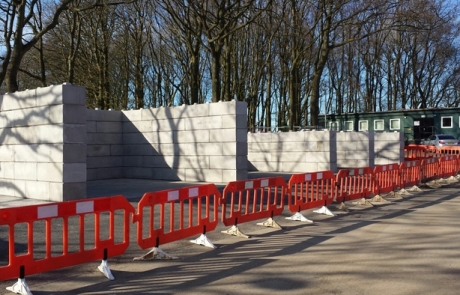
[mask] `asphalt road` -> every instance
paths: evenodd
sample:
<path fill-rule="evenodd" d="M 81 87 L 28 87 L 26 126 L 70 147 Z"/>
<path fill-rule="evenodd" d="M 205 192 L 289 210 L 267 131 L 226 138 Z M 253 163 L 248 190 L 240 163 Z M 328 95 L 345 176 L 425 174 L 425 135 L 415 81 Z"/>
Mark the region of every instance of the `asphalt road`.
<path fill-rule="evenodd" d="M 219 248 L 213 249 L 190 243 L 189 239 L 163 245 L 160 249 L 180 259 L 164 260 L 132 261 L 134 257 L 142 256 L 146 251 L 139 249 L 134 239 L 125 255 L 109 259 L 109 264 L 115 280 L 109 281 L 97 270 L 100 261 L 26 277 L 26 282 L 34 295 L 55 294 L 258 294 L 386 294 L 460 294 L 460 257 L 457 253 L 460 240 L 460 182 L 434 189 L 424 188 L 422 192 L 416 192 L 399 199 L 388 198 L 389 203 L 374 203 L 373 207 L 347 203 L 348 212 L 338 210 L 333 206 L 328 207 L 337 215 L 333 217 L 314 213 L 311 209 L 302 213 L 315 223 L 309 224 L 286 220 L 290 213 L 286 211 L 274 219 L 284 228 L 280 230 L 258 226 L 253 222 L 239 225 L 241 232 L 251 235 L 249 239 L 221 234 L 222 225 L 206 236 Z M 14 294 L 4 289 L 17 281 L 0 281 L 0 294 Z M 135 205 L 135 195 L 130 200 Z"/>

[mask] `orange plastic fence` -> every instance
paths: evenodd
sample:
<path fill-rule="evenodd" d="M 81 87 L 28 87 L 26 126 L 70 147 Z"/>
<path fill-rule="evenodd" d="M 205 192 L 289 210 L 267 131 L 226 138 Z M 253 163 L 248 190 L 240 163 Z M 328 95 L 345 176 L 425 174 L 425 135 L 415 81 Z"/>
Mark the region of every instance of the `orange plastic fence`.
<path fill-rule="evenodd" d="M 363 167 L 365 168 L 344 169 L 339 171 L 336 177 L 336 183 L 338 191 L 338 196 L 345 201 L 368 197 L 371 195 L 371 190 L 373 186 L 373 170 L 369 167 Z"/>
<path fill-rule="evenodd" d="M 444 178 L 454 176 L 457 174 L 458 168 L 458 156 L 451 155 L 447 155 L 440 158 L 439 159 L 439 167 L 440 177 Z"/>
<path fill-rule="evenodd" d="M 221 200 L 222 210 L 221 218 L 224 225 L 231 226 L 246 222 L 264 218 L 270 218 L 281 214 L 284 209 L 284 201 L 287 185 L 283 177 L 272 177 L 270 178 L 263 178 L 248 180 L 229 182 L 224 189 Z"/>
<path fill-rule="evenodd" d="M 422 159 L 428 157 L 427 146 L 423 145 L 409 145 L 404 147 L 404 156 L 405 160 L 409 160 Z"/>
<path fill-rule="evenodd" d="M 439 153 L 443 155 L 460 155 L 460 146 L 453 147 L 445 146 L 447 147 L 442 147 L 439 149 Z"/>
<path fill-rule="evenodd" d="M 388 164 L 386 165 L 381 165 L 375 166 L 373 171 L 374 175 L 373 189 L 372 190 L 375 195 L 388 193 L 393 191 L 400 187 L 400 177 L 399 164 Z"/>
<path fill-rule="evenodd" d="M 401 188 L 405 188 L 417 185 L 421 184 L 420 183 L 422 178 L 421 167 L 421 160 L 414 160 L 410 161 L 406 161 L 401 163 L 399 168 L 400 172 L 400 186 Z"/>
<path fill-rule="evenodd" d="M 8 248 L 9 264 L 0 268 L 0 280 L 10 279 L 57 269 L 115 256 L 123 254 L 129 246 L 129 232 L 131 216 L 134 212 L 133 206 L 122 196 L 107 197 L 49 204 L 7 208 L 0 209 L 0 225 L 8 225 Z M 16 227 L 22 226 L 27 227 L 27 253 L 17 253 Z M 86 228 L 85 218 L 94 218 L 94 227 Z M 115 215 L 119 211 L 124 214 L 122 222 L 116 222 Z M 84 239 L 88 232 L 94 232 L 94 240 Z M 57 232 L 57 227 L 52 227 L 53 222 L 59 223 L 61 232 Z M 116 227 L 118 232 L 122 233 L 122 237 L 115 237 Z M 102 219 L 104 214 L 108 214 L 108 222 Z M 106 224 L 109 228 L 102 228 Z M 61 242 L 55 236 L 58 235 Z M 118 227 L 122 228 L 118 231 Z"/>
<path fill-rule="evenodd" d="M 439 159 L 437 158 L 430 158 L 422 160 L 421 166 L 422 176 L 422 182 L 427 182 L 433 180 L 438 179 L 440 175 L 439 166 Z"/>
<path fill-rule="evenodd" d="M 288 193 L 289 203 L 288 201 L 289 210 L 293 213 L 309 209 L 325 206 L 333 202 L 335 194 L 335 174 L 329 170 L 327 171 L 317 172 L 297 174 L 292 175 L 289 181 Z"/>
<path fill-rule="evenodd" d="M 221 194 L 213 183 L 204 185 L 193 186 L 147 193 L 143 195 L 138 204 L 138 208 L 135 220 L 137 223 L 137 241 L 139 246 L 143 249 L 154 247 L 167 243 L 200 234 L 204 234 L 208 231 L 214 230 L 218 222 L 218 204 Z M 174 217 L 179 215 L 179 221 L 177 224 Z"/>

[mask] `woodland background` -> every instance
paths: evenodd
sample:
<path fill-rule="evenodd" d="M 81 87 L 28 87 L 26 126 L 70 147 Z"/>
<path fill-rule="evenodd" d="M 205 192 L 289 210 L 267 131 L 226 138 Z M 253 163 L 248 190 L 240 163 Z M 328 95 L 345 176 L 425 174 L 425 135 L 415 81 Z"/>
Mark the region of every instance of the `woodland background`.
<path fill-rule="evenodd" d="M 299 126 L 317 125 L 320 112 L 337 114 L 437 107 L 460 107 L 460 28 L 457 2 L 442 0 L 191 0 L 1 0 L 0 5 L 0 93 L 12 92 L 66 82 L 87 87 L 87 108 L 112 109 L 133 109 L 233 100 L 247 101 L 248 107 L 248 125 L 271 128 L 285 126 L 292 130 Z"/>

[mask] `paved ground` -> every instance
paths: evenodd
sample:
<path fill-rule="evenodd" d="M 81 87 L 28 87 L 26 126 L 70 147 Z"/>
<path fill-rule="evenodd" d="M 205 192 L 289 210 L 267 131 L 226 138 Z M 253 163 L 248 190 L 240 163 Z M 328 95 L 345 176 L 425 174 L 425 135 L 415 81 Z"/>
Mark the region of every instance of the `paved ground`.
<path fill-rule="evenodd" d="M 406 196 L 401 200 L 388 199 L 391 203 L 377 204 L 373 207 L 358 206 L 350 202 L 346 204 L 350 212 L 334 211 L 335 217 L 319 215 L 311 211 L 302 212 L 315 224 L 305 224 L 284 219 L 290 213 L 274 218 L 285 228 L 281 230 L 260 227 L 253 224 L 241 224 L 240 229 L 253 237 L 246 239 L 221 234 L 222 226 L 206 236 L 219 248 L 214 250 L 193 244 L 186 240 L 160 246 L 165 251 L 180 258 L 176 260 L 133 261 L 132 259 L 145 253 L 134 242 L 124 255 L 108 260 L 115 280 L 110 282 L 97 270 L 98 262 L 27 277 L 27 283 L 34 295 L 61 294 L 344 294 L 458 294 L 460 289 L 460 256 L 457 251 L 460 240 L 460 199 L 459 182 L 436 189 L 429 189 Z M 87 187 L 97 196 L 102 185 L 106 185 L 107 192 L 118 189 L 116 183 L 94 182 Z M 0 283 L 0 294 L 13 294 L 4 289 L 14 284 L 14 280 Z M 128 181 L 119 185 L 127 190 L 118 194 L 127 194 L 132 183 Z M 133 181 L 138 187 L 149 186 L 152 182 Z M 135 205 L 136 191 L 130 199 Z"/>

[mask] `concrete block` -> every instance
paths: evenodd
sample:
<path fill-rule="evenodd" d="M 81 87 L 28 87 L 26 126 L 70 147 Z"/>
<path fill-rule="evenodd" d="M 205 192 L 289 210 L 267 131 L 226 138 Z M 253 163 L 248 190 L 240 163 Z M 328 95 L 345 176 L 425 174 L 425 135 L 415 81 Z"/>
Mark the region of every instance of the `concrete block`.
<path fill-rule="evenodd" d="M 64 134 L 63 132 L 64 143 L 86 143 L 87 139 L 86 127 L 85 125 L 69 124 L 65 124 L 64 127 Z"/>
<path fill-rule="evenodd" d="M 234 143 L 230 142 L 226 142 L 224 143 L 219 143 L 222 147 L 222 155 L 227 156 L 232 156 L 230 155 L 237 156 L 243 156 L 248 155 L 248 144 L 245 142 L 238 142 Z"/>
<path fill-rule="evenodd" d="M 61 161 L 59 162 L 70 163 L 86 163 L 87 159 L 87 148 L 86 144 L 64 144 L 63 149 L 63 156 Z M 52 148 L 51 150 L 51 154 L 52 156 L 54 151 Z"/>
<path fill-rule="evenodd" d="M 301 162 L 310 163 L 330 163 L 331 161 L 331 156 L 329 152 L 309 152 L 304 155 L 304 161 Z"/>
<path fill-rule="evenodd" d="M 145 109 L 141 110 L 141 119 L 144 120 L 154 120 L 152 121 L 163 120 L 176 119 L 186 117 L 185 115 L 184 117 L 184 108 L 182 107 L 177 107 L 173 106 L 171 107 L 165 107 L 155 108 Z"/>
<path fill-rule="evenodd" d="M 97 131 L 97 122 L 95 121 L 87 121 L 86 124 L 87 133 L 96 133 Z"/>
<path fill-rule="evenodd" d="M 86 199 L 86 182 L 82 182 L 80 183 L 49 183 L 50 189 L 50 196 L 49 200 L 52 201 L 57 202 Z"/>
<path fill-rule="evenodd" d="M 86 115 L 87 121 L 91 121 L 110 122 L 121 122 L 122 120 L 122 112 L 120 111 L 97 110 L 92 110 L 88 109 L 86 111 Z"/>
<path fill-rule="evenodd" d="M 317 163 L 309 163 L 289 162 L 282 162 L 281 168 L 281 172 L 298 173 L 314 172 L 319 171 Z"/>
<path fill-rule="evenodd" d="M 62 122 L 66 124 L 86 124 L 86 116 L 87 110 L 84 104 L 79 105 L 71 104 L 66 104 L 62 106 L 50 106 L 49 111 L 49 117 L 51 118 L 51 122 L 61 119 L 60 123 Z M 59 114 L 59 111 L 62 107 L 61 114 Z"/>
<path fill-rule="evenodd" d="M 44 182 L 63 182 L 63 163 L 37 163 L 36 166 L 37 171 L 36 172 L 37 177 L 36 180 Z"/>
<path fill-rule="evenodd" d="M 123 162 L 127 166 L 135 166 L 153 168 L 171 168 L 170 165 L 170 161 L 165 158 L 172 158 L 175 156 L 170 156 L 158 155 L 156 156 L 150 156 L 134 157 L 136 156 L 131 157 L 129 157 L 133 159 L 128 159 Z M 125 160 L 128 157 L 124 157 Z"/>
<path fill-rule="evenodd" d="M 48 144 L 31 144 L 27 145 L 24 144 L 20 145 L 11 145 L 10 148 L 14 150 L 14 157 L 9 159 L 18 162 L 52 162 L 51 153 L 52 149 L 59 149 L 62 147 L 59 145 L 55 146 Z M 62 150 L 60 152 L 62 155 Z"/>
<path fill-rule="evenodd" d="M 374 133 L 374 138 L 376 142 L 379 141 L 392 141 L 397 142 L 404 141 L 404 137 L 403 133 L 397 132 L 383 132 L 381 133 Z"/>
<path fill-rule="evenodd" d="M 237 165 L 237 158 L 239 157 L 231 156 L 210 156 L 209 158 L 210 164 L 209 168 L 214 169 L 236 169 Z"/>
<path fill-rule="evenodd" d="M 64 163 L 63 166 L 63 182 L 66 183 L 81 182 L 85 182 L 86 180 L 86 171 L 87 167 L 86 163 Z"/>
<path fill-rule="evenodd" d="M 202 117 L 208 117 L 209 115 L 209 104 L 197 104 L 193 105 L 182 105 L 176 108 L 181 111 L 180 112 L 182 117 L 185 118 L 190 118 L 195 117 L 193 118 Z"/>
<path fill-rule="evenodd" d="M 141 110 L 123 110 L 122 113 L 122 122 L 130 121 L 131 122 L 136 121 L 140 121 L 142 120 L 141 115 Z"/>
<path fill-rule="evenodd" d="M 306 132 L 282 132 L 280 133 L 274 133 L 273 140 L 274 141 L 278 141 L 282 143 L 287 142 L 303 142 L 307 140 L 306 137 Z"/>
<path fill-rule="evenodd" d="M 87 157 L 106 156 L 112 155 L 111 154 L 111 147 L 107 145 L 87 145 Z"/>
<path fill-rule="evenodd" d="M 146 138 L 147 133 L 128 133 L 122 135 L 122 143 L 130 145 L 149 144 L 150 142 L 148 138 Z"/>
<path fill-rule="evenodd" d="M 210 142 L 210 134 L 209 130 L 189 130 L 191 131 L 175 132 L 169 133 L 174 136 L 173 137 L 173 141 L 171 142 L 178 143 L 195 143 L 202 142 L 206 143 Z"/>
<path fill-rule="evenodd" d="M 62 85 L 52 85 L 54 86 L 42 87 L 38 87 L 36 90 L 36 105 L 39 106 L 45 106 L 52 105 L 63 104 L 63 96 Z"/>
<path fill-rule="evenodd" d="M 122 123 L 122 131 L 125 135 L 128 133 L 137 133 L 152 132 L 152 121 L 148 121 L 144 120 L 146 121 L 126 121 Z"/>
<path fill-rule="evenodd" d="M 15 146 L 13 145 L 0 145 L 0 163 L 3 162 L 13 161 L 15 157 Z"/>
<path fill-rule="evenodd" d="M 36 90 L 26 90 L 24 91 L 19 91 L 12 93 L 5 93 L 3 96 L 3 100 L 1 106 L 1 111 L 15 110 L 19 109 L 30 108 L 37 106 L 36 94 L 37 96 Z"/>
<path fill-rule="evenodd" d="M 86 103 L 86 88 L 84 87 L 71 85 L 70 83 L 65 83 L 60 87 L 62 87 L 63 101 L 64 104 L 72 104 L 83 105 L 83 107 Z"/>
<path fill-rule="evenodd" d="M 100 133 L 122 133 L 122 126 L 121 122 L 97 122 L 97 132 Z"/>
<path fill-rule="evenodd" d="M 109 145 L 113 144 L 117 145 L 122 144 L 123 140 L 123 135 L 120 133 L 91 133 L 87 134 L 87 142 L 90 144 L 94 144 Z"/>
<path fill-rule="evenodd" d="M 154 167 L 156 166 L 151 166 L 146 164 L 145 162 L 151 161 L 151 158 L 161 158 L 161 156 L 138 156 L 134 155 L 132 156 L 128 156 L 124 155 L 123 158 L 122 163 L 124 167 L 144 167 L 144 165 L 147 167 Z"/>
<path fill-rule="evenodd" d="M 122 167 L 123 165 L 123 157 L 121 156 L 110 156 L 106 157 L 92 157 L 91 160 L 86 163 L 87 164 L 87 168 L 91 169 L 92 168 L 97 168 L 118 167 Z"/>
<path fill-rule="evenodd" d="M 210 142 L 218 143 L 221 142 L 236 142 L 237 140 L 236 131 L 233 129 L 218 129 L 214 130 L 209 130 L 210 134 Z M 245 135 L 246 137 L 246 132 Z"/>
<path fill-rule="evenodd" d="M 345 155 L 345 159 L 348 160 L 356 160 L 369 159 L 369 152 L 365 151 L 355 151 L 353 152 L 346 152 Z"/>
<path fill-rule="evenodd" d="M 148 168 L 142 167 L 125 167 L 123 170 L 125 179 L 126 178 L 130 178 L 149 179 L 157 179 L 153 177 L 154 173 L 157 169 Z"/>
<path fill-rule="evenodd" d="M 185 172 L 185 177 L 184 181 L 199 181 L 215 183 L 223 183 L 222 170 L 220 169 L 204 169 L 200 170 L 192 169 L 186 169 Z"/>
<path fill-rule="evenodd" d="M 50 201 L 50 186 L 48 182 L 32 181 L 26 181 L 25 184 L 25 196 L 26 194 L 27 198 L 34 199 L 49 201 Z"/>
<path fill-rule="evenodd" d="M 20 180 L 33 180 L 33 181 L 37 180 L 37 163 L 16 162 L 14 164 L 14 178 Z"/>
<path fill-rule="evenodd" d="M 193 118 L 195 117 L 184 119 L 185 129 L 185 130 L 193 132 L 195 130 L 203 130 L 214 129 L 231 128 L 231 126 L 229 127 L 224 127 L 223 124 L 222 116 L 214 116 L 212 117 L 199 117 Z"/>
<path fill-rule="evenodd" d="M 0 179 L 3 186 L 3 182 L 7 179 L 14 179 L 15 177 L 15 169 L 14 162 L 4 162 L 0 161 Z M 0 194 L 1 196 L 1 192 Z"/>
<path fill-rule="evenodd" d="M 152 126 L 151 130 L 153 131 L 151 132 L 164 132 L 177 131 L 186 130 L 185 125 L 185 120 L 181 118 L 173 118 L 171 119 L 160 119 L 151 121 Z"/>
<path fill-rule="evenodd" d="M 247 139 L 248 143 L 263 143 L 272 142 L 272 140 L 277 141 L 279 141 L 279 137 L 277 134 L 267 133 L 247 133 Z"/>
<path fill-rule="evenodd" d="M 272 153 L 251 153 L 249 154 L 248 155 L 248 161 L 263 162 L 271 162 L 272 160 Z M 274 157 L 274 162 L 276 159 L 276 157 Z"/>
<path fill-rule="evenodd" d="M 115 156 L 121 156 L 125 155 L 123 153 L 123 145 L 121 144 L 117 145 L 110 145 L 110 155 Z"/>
<path fill-rule="evenodd" d="M 124 178 L 124 174 L 123 169 L 122 167 L 113 167 L 109 168 L 102 168 L 90 169 L 92 170 L 96 170 L 97 174 L 97 179 L 111 179 Z"/>
<path fill-rule="evenodd" d="M 142 135 L 144 136 L 148 143 L 157 144 L 170 144 L 176 142 L 177 144 L 178 140 L 179 134 L 180 131 L 172 131 L 168 132 L 143 132 Z M 130 144 L 129 139 L 130 138 L 126 138 L 127 139 L 123 141 Z"/>
<path fill-rule="evenodd" d="M 247 117 L 242 118 L 241 116 L 227 115 L 223 115 L 225 116 L 221 116 L 222 120 L 222 124 L 223 128 L 228 128 L 245 129 L 246 131 L 248 130 L 247 121 Z M 214 117 L 209 117 L 212 118 Z"/>
<path fill-rule="evenodd" d="M 154 149 L 151 144 L 141 144 L 137 145 L 135 144 L 131 145 L 129 144 L 125 144 L 123 148 L 123 152 L 125 156 L 133 156 L 137 155 L 146 156 L 158 155 L 160 153 Z"/>
<path fill-rule="evenodd" d="M 250 161 L 251 165 L 258 171 L 265 172 L 278 172 L 282 170 L 282 163 L 275 161 L 269 161 L 271 162 L 263 161 Z M 248 167 L 250 166 L 249 164 Z"/>
<path fill-rule="evenodd" d="M 245 180 L 248 179 L 248 170 L 240 169 L 236 170 L 222 170 L 222 183 L 226 184 L 227 183 L 233 181 L 241 180 Z"/>

